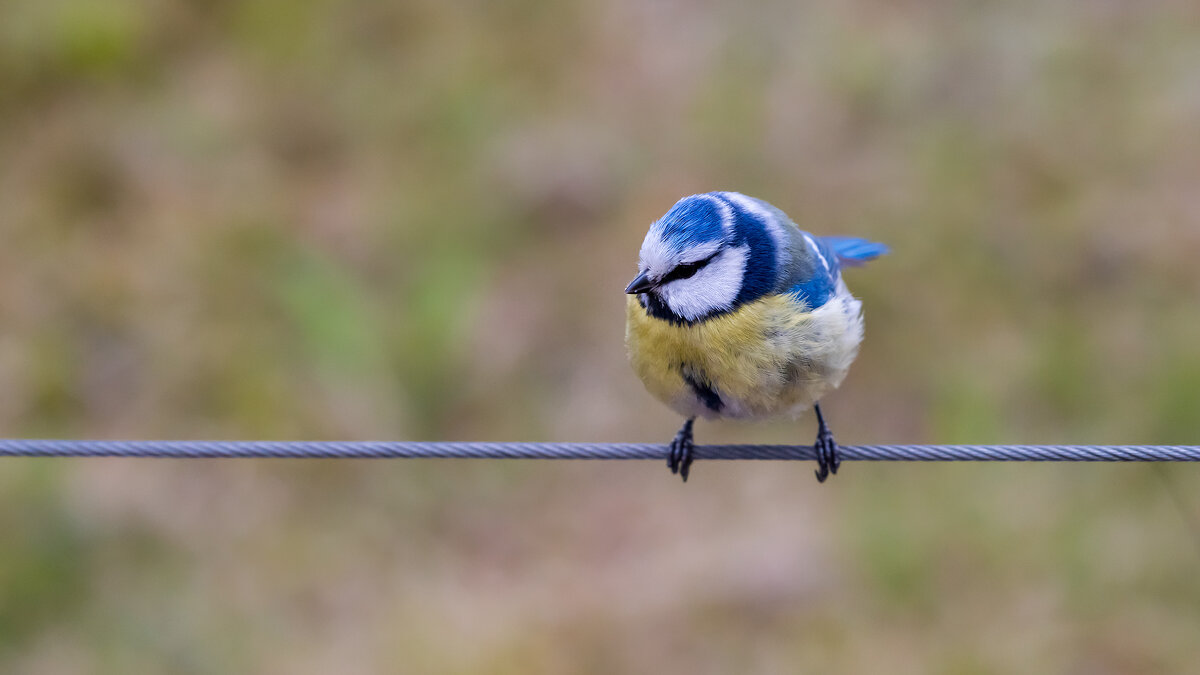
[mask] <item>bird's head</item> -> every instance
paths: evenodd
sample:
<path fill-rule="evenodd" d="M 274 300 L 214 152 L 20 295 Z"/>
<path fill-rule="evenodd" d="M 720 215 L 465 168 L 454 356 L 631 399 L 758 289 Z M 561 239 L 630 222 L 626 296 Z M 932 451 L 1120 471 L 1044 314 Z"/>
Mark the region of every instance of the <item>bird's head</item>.
<path fill-rule="evenodd" d="M 626 293 L 637 294 L 642 305 L 653 315 L 673 321 L 694 322 L 732 309 L 742 293 L 750 247 L 735 230 L 733 209 L 730 203 L 712 194 L 688 196 L 678 202 L 661 218 L 652 224 L 641 247 L 638 274 L 627 286 Z"/>

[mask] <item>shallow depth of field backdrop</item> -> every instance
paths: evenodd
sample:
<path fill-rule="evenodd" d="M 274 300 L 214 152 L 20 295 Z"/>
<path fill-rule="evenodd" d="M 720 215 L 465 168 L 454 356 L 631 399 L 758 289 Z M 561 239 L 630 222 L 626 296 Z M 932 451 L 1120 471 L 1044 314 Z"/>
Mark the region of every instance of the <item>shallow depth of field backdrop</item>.
<path fill-rule="evenodd" d="M 846 276 L 866 307 L 868 336 L 857 364 L 826 410 L 841 442 L 1200 442 L 1200 4 L 1178 2 L 830 3 L 463 2 L 351 3 L 324 1 L 16 0 L 0 20 L 0 435 L 38 437 L 663 441 L 680 420 L 645 394 L 623 359 L 623 295 L 645 227 L 685 193 L 731 188 L 771 200 L 816 234 L 863 234 L 891 244 L 893 255 Z M 1200 469 L 1190 466 L 848 464 L 831 483 L 817 485 L 811 463 L 698 463 L 685 487 L 660 462 L 1 460 L 0 481 L 0 671 L 7 673 L 741 672 L 1096 673 L 1178 672 L 1195 664 L 1200 648 Z M 810 442 L 814 425 L 699 424 L 699 442 Z"/>

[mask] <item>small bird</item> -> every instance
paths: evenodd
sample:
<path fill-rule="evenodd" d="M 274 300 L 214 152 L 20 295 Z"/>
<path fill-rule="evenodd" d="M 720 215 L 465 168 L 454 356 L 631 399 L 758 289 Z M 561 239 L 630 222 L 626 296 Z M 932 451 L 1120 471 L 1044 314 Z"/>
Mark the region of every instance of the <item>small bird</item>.
<path fill-rule="evenodd" d="M 693 424 L 696 417 L 754 419 L 783 415 L 797 416 L 811 406 L 820 425 L 814 445 L 818 463 L 816 477 L 821 483 L 839 468 L 838 448 L 821 412 L 818 399 L 841 383 L 856 355 L 864 330 L 860 301 L 851 295 L 841 277 L 841 266 L 858 266 L 889 251 L 885 245 L 853 237 L 818 237 L 799 229 L 781 210 L 764 201 L 734 192 L 713 192 L 684 197 L 650 227 L 640 250 L 638 274 L 628 285 L 626 340 L 631 365 L 650 393 L 687 419 L 669 446 L 668 467 L 686 482 L 693 459 Z"/>

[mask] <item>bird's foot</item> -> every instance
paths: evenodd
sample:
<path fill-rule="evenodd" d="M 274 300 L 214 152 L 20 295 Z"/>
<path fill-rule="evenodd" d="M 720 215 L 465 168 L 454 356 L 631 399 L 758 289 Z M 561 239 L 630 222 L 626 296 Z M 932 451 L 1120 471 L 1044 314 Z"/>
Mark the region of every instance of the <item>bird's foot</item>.
<path fill-rule="evenodd" d="M 836 474 L 840 465 L 840 458 L 837 444 L 822 415 L 819 405 L 815 405 L 814 409 L 818 419 L 819 427 L 816 439 L 813 446 L 818 464 L 818 468 L 815 473 L 817 480 L 822 483 L 832 474 Z"/>
<path fill-rule="evenodd" d="M 837 443 L 827 428 L 818 432 L 814 447 L 817 456 L 818 468 L 815 473 L 818 481 L 823 482 L 832 474 L 836 474 L 840 465 Z"/>
<path fill-rule="evenodd" d="M 694 418 L 688 418 L 669 445 L 667 464 L 673 474 L 678 473 L 686 483 L 693 460 L 693 428 Z"/>

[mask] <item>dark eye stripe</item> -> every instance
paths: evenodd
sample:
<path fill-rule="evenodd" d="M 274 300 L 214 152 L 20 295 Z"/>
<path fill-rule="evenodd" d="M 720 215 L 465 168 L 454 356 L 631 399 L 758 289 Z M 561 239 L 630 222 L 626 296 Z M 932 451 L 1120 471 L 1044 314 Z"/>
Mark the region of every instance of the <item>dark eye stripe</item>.
<path fill-rule="evenodd" d="M 705 267 L 716 257 L 717 253 L 715 253 L 706 258 L 692 263 L 682 264 L 676 267 L 663 277 L 660 283 L 667 283 L 676 280 L 689 278 Z"/>

